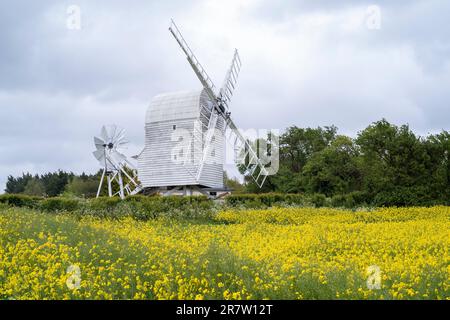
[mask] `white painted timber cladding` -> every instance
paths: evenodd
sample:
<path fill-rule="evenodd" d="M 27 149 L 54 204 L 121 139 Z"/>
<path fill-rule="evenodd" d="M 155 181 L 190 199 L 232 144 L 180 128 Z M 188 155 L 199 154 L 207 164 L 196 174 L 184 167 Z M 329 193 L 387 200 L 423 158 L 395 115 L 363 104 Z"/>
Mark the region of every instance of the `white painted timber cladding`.
<path fill-rule="evenodd" d="M 138 158 L 138 177 L 143 187 L 156 187 L 198 185 L 217 188 L 223 188 L 223 167 L 225 143 L 220 136 L 214 140 L 209 150 L 209 154 L 214 153 L 215 164 L 208 161 L 204 166 L 199 181 L 195 180 L 204 145 L 198 145 L 201 140 L 199 132 L 194 130 L 194 126 L 197 121 L 197 127 L 204 132 L 208 123 L 208 119 L 212 105 L 206 93 L 202 90 L 193 92 L 182 92 L 163 94 L 154 97 L 151 102 L 146 115 L 145 134 L 145 146 Z M 179 129 L 186 129 L 193 137 L 191 145 L 191 151 L 194 161 L 189 163 L 182 163 L 173 159 L 173 151 L 181 142 L 172 141 L 173 129 L 174 124 Z M 224 120 L 220 117 L 217 123 L 217 128 L 224 130 Z M 199 147 L 193 148 L 195 142 Z M 203 126 L 199 125 L 200 120 Z"/>

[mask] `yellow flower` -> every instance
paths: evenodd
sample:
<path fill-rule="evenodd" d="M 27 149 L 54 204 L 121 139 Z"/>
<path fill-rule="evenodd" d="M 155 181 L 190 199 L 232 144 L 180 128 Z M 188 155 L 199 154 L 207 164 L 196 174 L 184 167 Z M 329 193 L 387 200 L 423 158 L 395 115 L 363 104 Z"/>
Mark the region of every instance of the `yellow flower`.
<path fill-rule="evenodd" d="M 448 299 L 450 266 L 450 238 L 448 232 L 450 225 L 450 207 L 439 206 L 428 208 L 387 208 L 358 212 L 324 208 L 275 208 L 264 210 L 228 210 L 220 212 L 208 223 L 194 223 L 181 219 L 159 219 L 139 222 L 129 218 L 115 220 L 90 216 L 79 217 L 69 213 L 56 215 L 37 212 L 26 209 L 0 209 L 0 298 L 9 299 L 278 299 L 309 299 L 313 298 L 336 299 Z M 76 289 L 67 286 L 67 266 L 80 262 L 80 282 Z"/>

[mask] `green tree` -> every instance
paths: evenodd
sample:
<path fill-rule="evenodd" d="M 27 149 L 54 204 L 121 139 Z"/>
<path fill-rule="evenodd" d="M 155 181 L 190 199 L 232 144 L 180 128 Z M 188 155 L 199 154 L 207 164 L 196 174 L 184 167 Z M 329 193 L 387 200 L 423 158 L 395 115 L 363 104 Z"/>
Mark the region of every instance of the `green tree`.
<path fill-rule="evenodd" d="M 48 173 L 41 176 L 41 180 L 44 186 L 46 194 L 51 197 L 57 196 L 63 193 L 67 184 L 68 184 L 70 178 L 71 178 L 75 175 L 72 173 L 68 173 L 61 170 L 57 170 L 59 171 L 52 173 Z"/>
<path fill-rule="evenodd" d="M 302 172 L 309 159 L 316 153 L 321 151 L 330 145 L 336 137 L 337 132 L 337 128 L 333 126 L 321 128 L 300 128 L 293 126 L 288 128 L 286 132 L 280 136 L 279 156 L 280 156 L 279 170 L 276 175 L 268 177 L 267 185 L 270 187 L 270 191 L 292 193 L 303 192 L 305 191 Z"/>
<path fill-rule="evenodd" d="M 287 167 L 292 172 L 297 173 L 301 172 L 307 161 L 313 154 L 322 150 L 331 144 L 332 141 L 336 138 L 337 128 L 333 126 L 321 128 L 322 127 L 314 128 L 300 128 L 293 126 L 288 128 L 286 132 L 280 136 L 280 164 Z"/>
<path fill-rule="evenodd" d="M 358 152 L 351 138 L 344 136 L 338 136 L 329 146 L 320 151 L 313 154 L 309 159 L 304 167 L 303 173 L 305 189 L 311 193 L 321 193 L 330 196 L 337 194 L 345 194 L 357 190 L 360 185 L 361 174 L 358 168 L 357 161 Z"/>
<path fill-rule="evenodd" d="M 31 179 L 28 182 L 23 192 L 24 194 L 32 196 L 41 196 L 45 195 L 45 189 L 41 181 L 40 182 L 39 176 L 36 176 Z"/>
<path fill-rule="evenodd" d="M 374 123 L 358 134 L 356 142 L 360 149 L 361 153 L 360 163 L 363 174 L 363 188 L 370 192 L 375 193 L 388 190 L 397 186 L 408 187 L 420 185 L 425 185 L 429 179 L 428 174 L 427 165 L 431 159 L 421 138 L 416 136 L 409 128 L 409 126 L 405 125 L 398 127 L 389 123 L 384 119 Z"/>
<path fill-rule="evenodd" d="M 224 186 L 234 191 L 235 192 L 239 193 L 244 191 L 244 185 L 236 178 L 232 178 L 228 177 L 228 175 L 226 171 L 223 172 L 224 178 Z"/>
<path fill-rule="evenodd" d="M 425 144 L 427 152 L 431 161 L 427 162 L 428 178 L 428 184 L 435 195 L 435 197 L 440 199 L 449 204 L 450 200 L 450 133 L 446 131 L 442 131 L 441 133 L 427 137 Z"/>
<path fill-rule="evenodd" d="M 76 176 L 72 178 L 69 182 L 66 187 L 67 192 L 76 196 L 81 197 L 83 196 L 88 198 L 95 197 L 98 189 L 99 183 L 99 178 L 95 176 L 89 176 L 83 173 L 81 176 Z"/>
<path fill-rule="evenodd" d="M 27 173 L 23 173 L 21 177 L 14 178 L 11 174 L 7 179 L 5 192 L 11 194 L 16 194 L 23 193 L 27 184 L 33 177 L 31 174 Z"/>

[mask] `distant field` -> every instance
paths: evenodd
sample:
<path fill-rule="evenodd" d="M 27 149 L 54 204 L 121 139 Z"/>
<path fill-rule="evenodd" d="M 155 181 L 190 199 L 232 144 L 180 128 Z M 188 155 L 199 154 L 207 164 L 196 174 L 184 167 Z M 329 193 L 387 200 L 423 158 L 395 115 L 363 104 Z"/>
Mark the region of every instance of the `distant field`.
<path fill-rule="evenodd" d="M 5 299 L 276 299 L 450 299 L 450 293 L 450 207 L 381 209 L 370 212 L 357 212 L 329 209 L 298 208 L 236 211 L 224 211 L 207 220 L 156 219 L 145 222 L 129 218 L 114 220 L 39 212 L 26 209 L 6 208 L 0 209 L 0 298 Z"/>

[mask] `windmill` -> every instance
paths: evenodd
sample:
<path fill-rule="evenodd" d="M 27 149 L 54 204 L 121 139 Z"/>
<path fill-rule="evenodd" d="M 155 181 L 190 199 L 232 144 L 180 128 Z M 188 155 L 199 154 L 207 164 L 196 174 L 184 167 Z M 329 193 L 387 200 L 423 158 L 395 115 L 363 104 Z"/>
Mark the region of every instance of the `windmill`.
<path fill-rule="evenodd" d="M 245 169 L 245 175 L 251 176 L 257 185 L 261 188 L 270 173 L 265 167 L 254 148 L 238 129 L 231 117 L 229 107 L 241 67 L 241 61 L 237 50 L 234 51 L 232 62 L 221 88 L 217 90 L 208 74 L 190 48 L 172 19 L 169 30 L 182 50 L 203 88 L 199 91 L 167 93 L 158 95 L 153 98 L 147 112 L 145 130 L 146 134 L 145 146 L 138 158 L 138 173 L 142 188 L 163 194 L 192 194 L 197 191 L 212 196 L 224 189 L 223 182 L 223 156 L 225 148 L 225 138 L 221 137 L 227 132 L 227 140 L 232 143 L 238 161 Z"/>
<path fill-rule="evenodd" d="M 94 142 L 96 149 L 93 153 L 95 157 L 103 168 L 102 174 L 97 194 L 99 198 L 105 178 L 106 178 L 109 198 L 110 197 L 118 195 L 123 199 L 127 195 L 137 194 L 141 189 L 137 179 L 137 175 L 135 167 L 120 151 L 125 148 L 128 142 L 125 138 L 125 130 L 114 125 L 102 126 L 100 137 L 94 137 Z M 124 180 L 128 181 L 124 184 Z M 113 191 L 118 189 L 118 191 Z"/>

